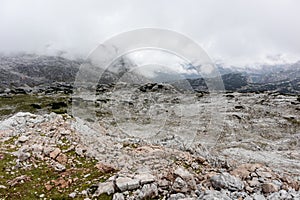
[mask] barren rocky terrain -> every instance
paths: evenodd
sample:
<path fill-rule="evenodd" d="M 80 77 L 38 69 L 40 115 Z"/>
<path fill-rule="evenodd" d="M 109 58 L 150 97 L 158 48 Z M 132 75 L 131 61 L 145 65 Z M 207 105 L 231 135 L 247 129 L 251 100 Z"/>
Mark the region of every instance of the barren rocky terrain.
<path fill-rule="evenodd" d="M 1 132 L 1 198 L 8 199 L 17 197 L 51 199 L 61 198 L 94 199 L 188 199 L 299 199 L 299 168 L 300 164 L 299 147 L 299 97 L 270 93 L 255 94 L 237 93 L 220 94 L 216 97 L 203 93 L 191 93 L 179 95 L 171 85 L 148 85 L 143 86 L 148 91 L 130 86 L 115 86 L 112 94 L 109 89 L 98 95 L 96 105 L 83 107 L 94 112 L 97 120 L 73 117 L 66 114 L 53 114 L 36 115 L 28 113 L 18 113 L 0 122 Z M 215 116 L 213 109 L 217 109 L 219 123 L 206 123 Z M 155 113 L 166 110 L 172 114 L 158 113 L 151 117 L 148 113 Z M 139 110 L 141 102 L 147 110 Z M 133 125 L 147 127 L 141 129 Z M 220 100 L 227 103 L 220 104 Z M 156 104 L 150 102 L 155 100 Z"/>
<path fill-rule="evenodd" d="M 63 83 L 55 81 L 43 84 L 44 80 L 29 86 L 24 83 L 24 77 L 18 72 L 17 84 L 10 87 L 11 83 L 3 81 L 0 99 L 0 199 L 158 199 L 246 199 L 300 199 L 300 97 L 295 86 L 290 84 L 288 91 L 279 89 L 250 92 L 251 84 L 236 90 L 215 94 L 205 91 L 183 91 L 168 83 L 129 84 L 121 81 L 113 84 L 98 84 L 95 96 L 76 96 L 72 90 L 71 79 Z M 22 60 L 9 58 L 4 66 L 12 71 L 23 69 Z M 36 63 L 52 63 L 53 65 L 69 63 L 66 59 L 40 58 Z M 30 56 L 26 65 L 30 66 L 35 63 Z M 74 71 L 69 71 L 71 77 L 79 65 L 76 61 Z M 34 70 L 38 75 L 43 67 L 39 66 Z M 227 75 L 230 84 L 230 77 L 241 77 L 234 75 Z M 73 69 L 74 64 L 67 65 L 68 69 Z"/>

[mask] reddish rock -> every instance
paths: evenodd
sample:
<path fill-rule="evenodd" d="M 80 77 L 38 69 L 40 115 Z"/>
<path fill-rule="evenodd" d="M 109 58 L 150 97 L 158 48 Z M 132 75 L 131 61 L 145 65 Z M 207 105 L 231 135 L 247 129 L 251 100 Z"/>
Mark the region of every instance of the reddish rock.
<path fill-rule="evenodd" d="M 236 177 L 238 177 L 243 180 L 247 179 L 249 177 L 250 173 L 250 171 L 249 171 L 245 168 L 238 168 L 234 169 L 234 170 L 230 172 L 230 174 Z"/>
<path fill-rule="evenodd" d="M 45 184 L 45 187 L 47 191 L 50 191 L 53 187 L 53 186 L 49 184 Z"/>
<path fill-rule="evenodd" d="M 66 164 L 68 160 L 68 157 L 64 154 L 62 153 L 58 155 L 56 159 L 59 163 L 64 164 Z"/>
<path fill-rule="evenodd" d="M 195 161 L 201 164 L 203 164 L 206 160 L 204 157 L 198 156 L 195 158 Z"/>
<path fill-rule="evenodd" d="M 250 187 L 256 187 L 260 185 L 260 183 L 258 179 L 256 178 L 251 179 L 253 180 L 248 180 L 247 183 L 248 183 Z"/>
<path fill-rule="evenodd" d="M 96 164 L 96 168 L 101 172 L 104 173 L 110 173 L 116 171 L 116 169 L 112 166 L 108 164 L 100 163 L 100 162 Z"/>
<path fill-rule="evenodd" d="M 50 158 L 55 159 L 56 159 L 56 158 L 61 152 L 62 151 L 58 148 L 55 149 L 55 150 L 50 153 Z"/>
<path fill-rule="evenodd" d="M 278 186 L 275 185 L 271 183 L 266 183 L 262 185 L 262 191 L 265 193 L 271 193 L 279 191 L 279 190 Z"/>
<path fill-rule="evenodd" d="M 281 177 L 281 179 L 284 183 L 284 187 L 287 188 L 289 188 L 290 187 L 295 189 L 296 191 L 300 189 L 300 183 L 298 181 L 294 181 L 291 177 L 286 176 L 282 176 L 284 177 Z"/>

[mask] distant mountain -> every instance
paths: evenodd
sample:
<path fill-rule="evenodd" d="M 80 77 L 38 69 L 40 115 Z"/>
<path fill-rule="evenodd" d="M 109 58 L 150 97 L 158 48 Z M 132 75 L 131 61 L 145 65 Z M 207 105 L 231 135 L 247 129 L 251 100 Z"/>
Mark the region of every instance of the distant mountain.
<path fill-rule="evenodd" d="M 295 63 L 283 64 L 269 65 L 265 64 L 257 65 L 254 67 L 249 66 L 245 67 L 234 67 L 236 66 L 225 67 L 221 64 L 217 64 L 217 66 L 221 74 L 236 73 L 241 73 L 249 77 L 249 81 L 253 83 L 269 83 L 288 80 L 292 80 L 300 77 L 300 61 L 299 61 Z"/>
<path fill-rule="evenodd" d="M 79 60 L 71 60 L 57 56 L 44 56 L 29 54 L 9 56 L 0 56 L 0 93 L 8 89 L 15 91 L 27 92 L 33 90 L 45 90 L 45 88 L 53 90 L 60 90 L 61 87 L 71 93 L 72 85 L 80 66 L 85 61 Z M 248 67 L 243 68 L 233 67 L 226 67 L 221 64 L 216 65 L 222 77 L 225 88 L 228 91 L 253 92 L 257 92 L 270 91 L 286 93 L 300 94 L 300 62 L 291 64 L 271 65 L 262 65 L 254 68 Z M 151 79 L 144 73 L 140 74 L 134 71 L 135 64 L 129 58 L 122 58 L 113 63 L 110 68 L 103 72 L 99 82 L 101 84 L 105 84 L 120 81 L 134 83 L 144 83 L 150 81 L 165 82 L 179 84 L 183 81 L 189 84 L 194 90 L 207 90 L 205 80 L 193 73 L 183 74 L 163 72 L 159 72 Z M 189 70 L 194 70 L 193 66 L 189 65 L 184 67 Z"/>
<path fill-rule="evenodd" d="M 264 64 L 259 66 L 251 67 L 240 68 L 236 67 L 232 67 L 226 68 L 221 65 L 217 65 L 220 72 L 221 73 L 226 75 L 227 74 L 239 73 L 246 77 L 248 83 L 241 88 L 243 89 L 238 89 L 238 91 L 243 92 L 258 92 L 271 91 L 283 93 L 294 94 L 300 94 L 300 60 L 299 62 L 289 64 L 285 64 L 269 65 Z M 233 83 L 235 81 L 232 79 Z"/>
<path fill-rule="evenodd" d="M 78 71 L 81 62 L 55 56 L 41 56 L 30 54 L 23 54 L 25 55 L 9 56 L 0 56 L 0 88 L 5 88 L 27 86 L 31 87 L 40 85 L 45 84 L 49 84 L 55 82 L 61 82 L 70 83 L 74 82 L 76 74 Z"/>

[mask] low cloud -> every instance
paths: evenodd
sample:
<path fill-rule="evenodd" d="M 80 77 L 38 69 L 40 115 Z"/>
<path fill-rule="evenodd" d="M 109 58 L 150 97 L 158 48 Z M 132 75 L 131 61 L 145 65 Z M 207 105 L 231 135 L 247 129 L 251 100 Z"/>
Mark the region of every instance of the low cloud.
<path fill-rule="evenodd" d="M 123 0 L 101 1 L 92 0 L 88 1 L 81 0 L 77 1 L 65 0 L 38 1 L 32 0 L 0 0 L 0 53 L 7 53 L 24 51 L 47 54 L 61 54 L 74 57 L 80 56 L 85 57 L 99 44 L 115 34 L 138 28 L 149 27 L 165 28 L 180 32 L 192 38 L 204 48 L 213 59 L 219 59 L 227 63 L 241 65 L 249 63 L 262 62 L 275 55 L 279 55 L 287 60 L 300 60 L 300 20 L 299 13 L 300 1 L 294 0 L 259 0 L 247 1 L 230 0 L 226 1 L 212 0 L 206 0 L 202 1 L 194 0 L 183 1 L 179 0 L 154 0 L 150 1 L 144 0 L 135 0 L 127 1 Z"/>

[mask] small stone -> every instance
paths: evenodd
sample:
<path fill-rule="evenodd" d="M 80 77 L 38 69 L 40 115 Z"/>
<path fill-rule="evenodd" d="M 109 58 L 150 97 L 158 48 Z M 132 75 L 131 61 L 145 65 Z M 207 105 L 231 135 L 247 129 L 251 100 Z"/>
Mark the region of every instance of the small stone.
<path fill-rule="evenodd" d="M 12 187 L 14 187 L 16 185 L 21 183 L 21 184 L 23 183 L 31 180 L 31 178 L 25 175 L 20 175 L 22 176 L 19 176 L 15 178 L 12 180 L 8 181 L 8 184 Z"/>
<path fill-rule="evenodd" d="M 6 189 L 7 187 L 3 185 L 0 185 L 0 189 Z"/>
<path fill-rule="evenodd" d="M 86 148 L 85 150 L 84 148 L 80 146 L 76 146 L 75 151 L 75 153 L 79 156 L 83 157 L 85 152 L 86 152 Z"/>
<path fill-rule="evenodd" d="M 22 143 L 26 142 L 26 141 L 30 138 L 26 136 L 22 136 L 18 138 L 18 141 Z"/>
<path fill-rule="evenodd" d="M 195 190 L 196 188 L 196 183 L 193 176 L 190 172 L 185 169 L 184 169 L 181 167 L 177 168 L 174 172 L 174 174 L 182 178 L 188 185 L 190 189 Z"/>
<path fill-rule="evenodd" d="M 158 189 L 156 184 L 147 184 L 143 186 L 138 196 L 142 199 L 153 199 L 158 196 Z"/>
<path fill-rule="evenodd" d="M 50 153 L 50 158 L 55 159 L 56 159 L 56 158 L 61 152 L 62 151 L 58 148 L 55 149 L 55 150 Z"/>
<path fill-rule="evenodd" d="M 253 200 L 266 200 L 266 199 L 263 195 L 259 194 L 255 194 L 252 196 Z"/>
<path fill-rule="evenodd" d="M 179 177 L 177 177 L 174 182 L 172 186 L 173 191 L 178 192 L 186 193 L 188 190 L 188 186 L 186 182 L 181 178 Z"/>
<path fill-rule="evenodd" d="M 124 192 L 122 191 L 137 189 L 140 185 L 139 186 L 139 181 L 138 179 L 134 179 L 125 177 L 120 177 L 116 179 L 116 185 L 120 190 L 120 191 Z"/>
<path fill-rule="evenodd" d="M 87 190 L 82 190 L 81 193 L 83 195 L 87 195 L 88 194 Z"/>
<path fill-rule="evenodd" d="M 272 176 L 273 175 L 269 172 L 268 172 L 257 170 L 256 172 L 259 177 L 266 178 L 271 178 Z"/>
<path fill-rule="evenodd" d="M 158 184 L 160 188 L 165 189 L 167 189 L 169 187 L 170 183 L 168 180 L 164 179 L 160 180 L 162 179 L 158 180 Z"/>
<path fill-rule="evenodd" d="M 198 156 L 195 158 L 195 161 L 201 164 L 202 164 L 207 161 L 206 160 L 204 157 Z"/>
<path fill-rule="evenodd" d="M 54 167 L 55 170 L 61 172 L 61 171 L 65 171 L 66 169 L 67 168 L 63 165 L 59 163 L 55 163 L 53 167 Z"/>
<path fill-rule="evenodd" d="M 17 158 L 18 156 L 19 161 L 21 161 L 21 162 L 26 160 L 30 158 L 31 156 L 32 155 L 28 152 L 24 152 L 20 151 L 22 152 L 17 153 Z"/>
<path fill-rule="evenodd" d="M 65 154 L 61 153 L 56 157 L 56 159 L 57 161 L 62 164 L 66 164 L 68 160 L 68 158 Z"/>
<path fill-rule="evenodd" d="M 113 200 L 125 200 L 125 198 L 123 194 L 121 193 L 115 193 L 113 196 Z"/>
<path fill-rule="evenodd" d="M 37 155 L 42 153 L 43 151 L 43 146 L 39 144 L 35 144 L 33 145 L 32 146 L 32 150 L 33 154 Z"/>
<path fill-rule="evenodd" d="M 278 186 L 274 185 L 276 184 L 270 183 L 266 183 L 262 185 L 262 191 L 265 193 L 270 193 L 277 192 L 279 190 Z"/>
<path fill-rule="evenodd" d="M 105 173 L 110 173 L 116 171 L 116 169 L 112 166 L 108 164 L 105 164 L 100 162 L 96 164 L 96 167 L 100 172 Z"/>
<path fill-rule="evenodd" d="M 71 133 L 71 131 L 69 130 L 65 130 L 61 132 L 61 135 L 70 135 Z"/>
<path fill-rule="evenodd" d="M 50 154 L 54 149 L 55 148 L 47 146 L 43 148 L 43 151 L 44 155 L 49 156 Z"/>
<path fill-rule="evenodd" d="M 198 199 L 205 200 L 230 200 L 232 199 L 228 197 L 228 195 L 219 191 L 212 190 L 208 190 L 206 191 L 202 194 L 200 195 Z"/>
<path fill-rule="evenodd" d="M 283 184 L 285 188 L 286 188 L 290 187 L 295 189 L 296 191 L 300 189 L 300 184 L 299 182 L 294 180 L 290 177 L 286 176 L 284 176 L 280 179 L 285 183 Z"/>
<path fill-rule="evenodd" d="M 256 187 L 260 185 L 260 183 L 257 178 L 253 178 L 252 180 L 248 180 L 247 183 L 248 183 L 250 187 Z"/>
<path fill-rule="evenodd" d="M 88 174 L 84 175 L 84 178 L 86 178 L 90 176 L 92 174 Z"/>
<path fill-rule="evenodd" d="M 247 192 L 251 193 L 255 190 L 249 186 L 246 186 L 245 189 Z"/>
<path fill-rule="evenodd" d="M 198 163 L 194 162 L 191 164 L 192 169 L 195 170 L 199 170 L 200 169 L 200 165 Z"/>
<path fill-rule="evenodd" d="M 114 186 L 113 182 L 103 182 L 105 183 L 100 183 L 97 185 L 98 187 L 93 196 L 94 197 L 100 196 L 102 194 L 107 194 L 109 195 L 114 193 L 115 192 L 114 187 Z"/>
<path fill-rule="evenodd" d="M 230 172 L 230 174 L 236 177 L 238 177 L 243 180 L 247 179 L 249 176 L 250 172 L 246 169 L 241 167 L 241 168 L 234 169 L 234 170 Z"/>
<path fill-rule="evenodd" d="M 135 176 L 134 177 L 134 178 L 139 180 L 142 185 L 154 182 L 155 181 L 155 177 L 153 175 L 146 173 L 142 174 L 139 174 Z"/>
<path fill-rule="evenodd" d="M 239 179 L 233 176 L 228 173 L 225 172 L 219 175 L 215 175 L 212 177 L 210 179 L 211 182 L 213 187 L 218 190 L 221 189 L 227 189 L 233 191 L 238 191 L 243 189 L 244 187 L 244 186 L 243 182 Z"/>
<path fill-rule="evenodd" d="M 49 184 L 45 184 L 45 187 L 47 191 L 50 191 L 53 187 L 53 186 Z"/>
<path fill-rule="evenodd" d="M 185 195 L 181 193 L 177 193 L 175 194 L 171 194 L 169 200 L 175 200 L 184 199 L 185 197 Z"/>
<path fill-rule="evenodd" d="M 76 196 L 76 194 L 77 193 L 73 192 L 68 195 L 70 198 L 75 198 Z"/>

